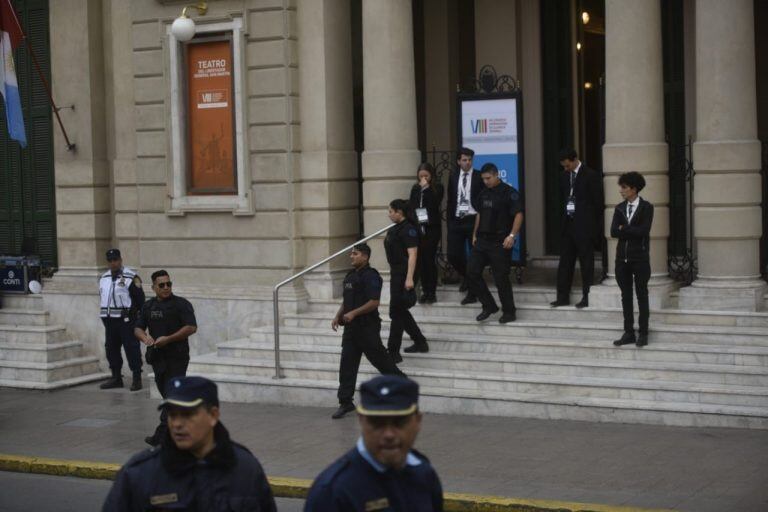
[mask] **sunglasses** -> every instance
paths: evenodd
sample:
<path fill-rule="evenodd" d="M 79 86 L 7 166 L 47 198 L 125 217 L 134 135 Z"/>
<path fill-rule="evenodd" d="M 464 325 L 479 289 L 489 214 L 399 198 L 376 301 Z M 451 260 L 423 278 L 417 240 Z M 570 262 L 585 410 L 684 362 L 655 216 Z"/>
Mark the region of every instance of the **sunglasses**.
<path fill-rule="evenodd" d="M 169 281 L 167 282 L 163 282 L 157 283 L 157 287 L 161 289 L 170 288 L 171 288 L 172 284 L 173 283 Z"/>

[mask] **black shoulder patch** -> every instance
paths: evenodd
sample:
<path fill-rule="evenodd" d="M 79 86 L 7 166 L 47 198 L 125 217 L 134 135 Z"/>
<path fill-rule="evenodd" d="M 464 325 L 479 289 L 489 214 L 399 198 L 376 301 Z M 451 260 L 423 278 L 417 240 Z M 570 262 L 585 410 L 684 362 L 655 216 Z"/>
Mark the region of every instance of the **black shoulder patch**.
<path fill-rule="evenodd" d="M 416 237 L 417 236 L 417 232 L 415 228 L 411 227 L 408 231 L 408 235 L 412 237 Z"/>

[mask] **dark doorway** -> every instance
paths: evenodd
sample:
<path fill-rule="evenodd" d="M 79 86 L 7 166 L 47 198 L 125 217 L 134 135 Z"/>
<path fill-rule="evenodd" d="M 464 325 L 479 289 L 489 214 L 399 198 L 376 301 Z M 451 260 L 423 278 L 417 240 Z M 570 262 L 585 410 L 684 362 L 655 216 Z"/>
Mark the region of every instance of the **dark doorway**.
<path fill-rule="evenodd" d="M 764 29 L 768 20 L 768 2 L 761 0 L 755 0 L 754 5 L 755 38 L 756 46 L 756 76 L 757 98 L 758 137 L 762 144 L 762 224 L 763 228 L 760 246 L 760 270 L 763 277 L 768 278 L 768 35 Z"/>
<path fill-rule="evenodd" d="M 0 101 L 0 254 L 20 254 L 23 248 L 41 256 L 44 268 L 57 268 L 56 220 L 51 110 L 46 91 L 33 66 L 25 45 L 30 43 L 39 61 L 44 75 L 50 84 L 49 12 L 47 0 L 14 0 L 13 3 L 29 42 L 21 45 L 14 54 L 28 146 L 22 150 L 18 143 L 9 139 L 4 106 Z"/>

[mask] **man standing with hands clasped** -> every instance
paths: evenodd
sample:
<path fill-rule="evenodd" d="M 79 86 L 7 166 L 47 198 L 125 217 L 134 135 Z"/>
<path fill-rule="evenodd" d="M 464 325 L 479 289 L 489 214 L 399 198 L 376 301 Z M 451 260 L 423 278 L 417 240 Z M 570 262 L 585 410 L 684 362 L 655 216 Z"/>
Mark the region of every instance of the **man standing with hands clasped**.
<path fill-rule="evenodd" d="M 157 387 L 162 396 L 166 397 L 168 383 L 172 378 L 185 376 L 189 360 L 189 345 L 188 338 L 198 330 L 193 307 L 189 301 L 172 293 L 172 283 L 166 270 L 158 270 L 152 274 L 152 288 L 156 296 L 145 303 L 141 311 L 134 330 L 136 337 L 147 346 L 146 359 L 153 368 Z M 163 409 L 160 418 L 160 422 L 153 435 L 145 438 L 145 442 L 153 446 L 159 444 L 167 430 L 167 411 Z"/>
<path fill-rule="evenodd" d="M 615 269 L 616 280 L 621 290 L 621 298 L 624 320 L 624 333 L 620 339 L 614 341 L 614 345 L 619 346 L 635 343 L 639 348 L 648 344 L 649 304 L 647 285 L 651 274 L 649 252 L 650 233 L 654 212 L 653 205 L 637 195 L 645 186 L 645 180 L 642 175 L 636 172 L 628 172 L 620 176 L 618 180 L 620 194 L 624 200 L 615 207 L 611 228 L 611 236 L 618 239 L 616 252 Z M 633 308 L 633 279 L 639 307 L 639 336 L 635 338 Z"/>

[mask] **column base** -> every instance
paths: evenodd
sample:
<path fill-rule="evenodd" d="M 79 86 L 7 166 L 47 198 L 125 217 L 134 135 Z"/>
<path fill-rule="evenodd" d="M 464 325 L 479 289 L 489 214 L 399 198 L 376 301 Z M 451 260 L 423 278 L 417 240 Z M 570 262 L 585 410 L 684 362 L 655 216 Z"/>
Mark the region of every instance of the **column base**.
<path fill-rule="evenodd" d="M 621 291 L 614 277 L 610 276 L 601 284 L 591 286 L 589 300 L 590 306 L 603 307 L 616 307 L 621 308 Z M 666 276 L 651 277 L 648 284 L 649 304 L 650 309 L 661 309 L 669 306 L 671 294 L 679 288 L 679 284 L 673 280 Z M 572 300 L 579 300 L 581 291 L 572 293 Z M 635 308 L 636 312 L 638 309 L 636 295 L 634 298 Z"/>
<path fill-rule="evenodd" d="M 765 297 L 768 292 L 768 283 L 756 278 L 741 280 L 723 280 L 702 278 L 687 287 L 681 289 L 679 293 L 679 308 L 685 310 L 745 311 L 750 312 L 762 311 L 766 309 Z"/>

